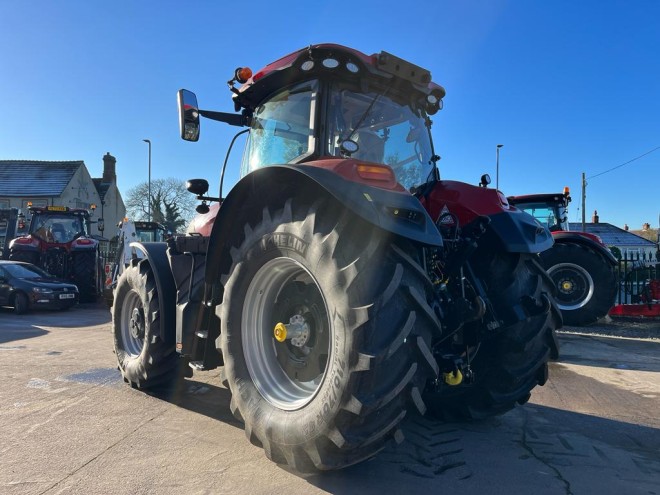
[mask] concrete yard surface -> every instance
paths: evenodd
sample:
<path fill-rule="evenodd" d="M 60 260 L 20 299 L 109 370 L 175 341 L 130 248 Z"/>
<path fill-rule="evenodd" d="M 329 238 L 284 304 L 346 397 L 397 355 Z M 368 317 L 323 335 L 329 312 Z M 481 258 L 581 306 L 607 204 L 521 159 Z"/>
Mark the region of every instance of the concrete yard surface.
<path fill-rule="evenodd" d="M 82 305 L 67 312 L 42 312 L 19 316 L 0 308 L 0 370 L 4 379 L 0 392 L 0 494 L 288 494 L 332 493 L 339 494 L 429 493 L 548 494 L 660 494 L 660 340 L 645 337 L 608 335 L 606 331 L 581 332 L 576 328 L 560 334 L 561 358 L 551 366 L 548 384 L 534 389 L 530 403 L 499 417 L 479 422 L 448 424 L 417 416 L 409 417 L 404 424 L 405 442 L 388 447 L 375 458 L 344 470 L 304 477 L 269 462 L 262 450 L 248 443 L 242 425 L 229 413 L 230 392 L 221 385 L 220 370 L 198 373 L 165 395 L 147 394 L 126 386 L 116 368 L 109 311 L 100 305 Z M 644 325 L 660 336 L 660 323 L 649 322 Z"/>

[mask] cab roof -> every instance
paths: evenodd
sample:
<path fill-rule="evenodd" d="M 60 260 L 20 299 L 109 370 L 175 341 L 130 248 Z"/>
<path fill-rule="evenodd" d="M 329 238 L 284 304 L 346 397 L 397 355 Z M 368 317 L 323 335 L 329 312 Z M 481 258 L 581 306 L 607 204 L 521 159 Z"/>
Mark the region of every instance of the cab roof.
<path fill-rule="evenodd" d="M 241 86 L 234 90 L 237 104 L 244 107 L 252 107 L 265 97 L 280 88 L 308 78 L 308 74 L 334 74 L 346 80 L 364 78 L 365 73 L 373 78 L 380 78 L 395 86 L 407 85 L 411 89 L 427 95 L 434 94 L 440 101 L 446 94 L 443 87 L 431 81 L 431 75 L 429 71 L 384 51 L 370 55 L 342 45 L 325 43 L 313 45 L 293 52 L 267 65 L 255 73 Z"/>

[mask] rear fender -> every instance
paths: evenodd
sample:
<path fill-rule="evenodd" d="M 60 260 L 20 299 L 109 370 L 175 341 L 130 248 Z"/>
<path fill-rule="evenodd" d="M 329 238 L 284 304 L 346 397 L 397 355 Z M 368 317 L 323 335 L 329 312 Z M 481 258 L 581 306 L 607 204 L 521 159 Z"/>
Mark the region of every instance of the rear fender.
<path fill-rule="evenodd" d="M 160 337 L 166 342 L 174 342 L 176 333 L 175 326 L 175 309 L 176 289 L 173 275 L 168 261 L 167 252 L 167 244 L 154 242 L 150 243 L 132 242 L 130 246 L 141 252 L 146 260 L 150 265 L 152 269 L 159 298 L 159 311 L 161 324 Z"/>
<path fill-rule="evenodd" d="M 598 253 L 608 262 L 615 267 L 618 263 L 617 259 L 607 247 L 578 232 L 564 231 L 557 232 L 553 232 L 553 236 L 556 243 L 570 243 L 582 245 Z"/>
<path fill-rule="evenodd" d="M 422 198 L 422 202 L 436 221 L 443 227 L 450 228 L 458 226 L 465 229 L 487 217 L 489 221 L 487 230 L 481 240 L 481 244 L 492 243 L 505 252 L 538 253 L 549 249 L 553 244 L 553 239 L 548 229 L 528 214 L 511 206 L 505 196 L 497 190 L 479 187 L 456 181 L 439 181 L 434 185 L 432 190 Z"/>
<path fill-rule="evenodd" d="M 288 198 L 305 197 L 312 201 L 324 195 L 334 197 L 341 204 L 368 222 L 394 234 L 425 245 L 440 247 L 443 243 L 441 235 L 418 199 L 406 192 L 386 190 L 346 180 L 333 172 L 322 168 L 305 165 L 292 166 L 279 165 L 258 169 L 244 177 L 231 191 L 222 203 L 210 234 L 205 279 L 207 286 L 206 300 L 218 304 L 222 297 L 219 274 L 228 272 L 231 261 L 229 247 L 244 237 L 243 227 L 246 223 L 255 224 L 259 221 L 264 207 L 282 207 Z"/>

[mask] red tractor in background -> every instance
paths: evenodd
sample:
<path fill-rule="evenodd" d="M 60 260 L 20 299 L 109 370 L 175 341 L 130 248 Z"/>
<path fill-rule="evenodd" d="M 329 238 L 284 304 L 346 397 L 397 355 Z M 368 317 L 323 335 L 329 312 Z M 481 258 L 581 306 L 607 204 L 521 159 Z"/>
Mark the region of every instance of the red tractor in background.
<path fill-rule="evenodd" d="M 618 287 L 615 269 L 618 261 L 607 247 L 597 235 L 581 232 L 569 231 L 567 207 L 571 200 L 568 187 L 561 194 L 537 194 L 509 197 L 509 202 L 518 208 L 529 213 L 551 230 L 555 242 L 552 248 L 540 254 L 542 263 L 551 278 L 556 289 L 556 301 L 561 310 L 565 324 L 577 326 L 588 325 L 605 316 L 615 303 Z"/>
<path fill-rule="evenodd" d="M 98 241 L 88 236 L 88 227 L 91 222 L 88 209 L 73 209 L 63 206 L 28 207 L 31 218 L 28 232 L 9 242 L 9 260 L 28 262 L 40 267 L 56 277 L 73 282 L 79 289 L 81 302 L 93 302 L 100 296 L 102 284 L 102 269 Z"/>
<path fill-rule="evenodd" d="M 559 355 L 555 331 L 561 324 L 561 315 L 552 298 L 552 288 L 536 254 L 551 247 L 552 235 L 529 215 L 511 206 L 499 191 L 440 179 L 431 136 L 431 116 L 440 110 L 445 90 L 432 82 L 429 71 L 385 52 L 369 55 L 339 45 L 323 44 L 300 49 L 253 73 L 247 68 L 237 69 L 228 83 L 236 113 L 201 110 L 192 91 L 179 90 L 179 119 L 182 139 L 198 141 L 201 117 L 244 128 L 236 135 L 248 133 L 239 181 L 224 198 L 221 190 L 216 197 L 208 196 L 208 182 L 202 178 L 188 181 L 188 189 L 202 201 L 197 210 L 201 214 L 186 235 L 176 235 L 164 243 L 131 243 L 145 255 L 132 261 L 118 280 L 112 311 L 115 353 L 124 381 L 141 390 L 173 385 L 183 375 L 223 367 L 224 384 L 231 393 L 231 411 L 245 426 L 246 436 L 272 460 L 302 472 L 343 468 L 375 455 L 391 441 L 403 439 L 398 425 L 413 410 L 445 418 L 479 418 L 501 413 L 527 401 L 531 390 L 547 381 L 548 360 Z"/>

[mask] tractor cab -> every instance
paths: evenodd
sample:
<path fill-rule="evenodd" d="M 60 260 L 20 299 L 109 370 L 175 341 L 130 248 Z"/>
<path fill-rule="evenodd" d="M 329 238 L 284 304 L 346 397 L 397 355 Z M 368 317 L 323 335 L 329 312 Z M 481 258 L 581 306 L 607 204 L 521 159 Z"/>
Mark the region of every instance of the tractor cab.
<path fill-rule="evenodd" d="M 31 208 L 32 217 L 29 229 L 29 233 L 48 243 L 63 244 L 67 244 L 80 237 L 87 236 L 87 224 L 89 220 L 89 216 L 86 210 L 72 210 L 65 207 L 51 206 L 44 208 Z"/>
<path fill-rule="evenodd" d="M 267 66 L 252 76 L 252 70 L 240 67 L 229 82 L 236 110 L 241 110 L 241 115 L 199 110 L 195 94 L 185 90 L 179 92 L 181 136 L 184 140 L 195 141 L 199 138 L 199 116 L 249 128 L 249 134 L 241 165 L 241 177 L 261 168 L 273 165 L 315 163 L 350 180 L 392 190 L 407 190 L 437 178 L 435 163 L 438 159 L 434 152 L 430 131 L 431 121 L 428 116 L 436 113 L 442 106 L 443 88 L 433 83 L 428 71 L 385 52 L 369 56 L 338 45 L 317 45 L 294 53 Z"/>
<path fill-rule="evenodd" d="M 562 194 L 535 194 L 519 196 L 512 196 L 507 198 L 509 203 L 531 215 L 548 228 L 552 232 L 565 231 L 569 231 L 568 210 L 568 205 L 571 200 L 569 188 L 565 187 Z"/>

